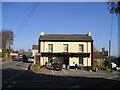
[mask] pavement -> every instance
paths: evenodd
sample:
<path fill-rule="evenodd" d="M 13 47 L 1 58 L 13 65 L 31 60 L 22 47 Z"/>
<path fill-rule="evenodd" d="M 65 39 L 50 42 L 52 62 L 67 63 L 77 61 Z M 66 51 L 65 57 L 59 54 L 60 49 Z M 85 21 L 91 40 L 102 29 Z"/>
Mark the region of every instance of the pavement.
<path fill-rule="evenodd" d="M 0 58 L 0 64 L 6 63 L 11 61 L 13 61 L 8 59 L 7 61 L 7 59 L 5 60 L 2 59 L 4 58 Z"/>
<path fill-rule="evenodd" d="M 120 88 L 120 79 L 119 77 L 120 73 L 118 72 L 110 73 L 101 73 L 93 72 L 78 70 L 71 69 L 69 70 L 64 69 L 61 71 L 54 70 L 50 70 L 45 68 L 41 68 L 39 73 L 38 71 L 37 73 L 29 70 L 27 70 L 28 65 L 30 65 L 30 63 L 26 63 L 18 61 L 13 61 L 3 64 L 2 73 L 2 89 L 13 89 L 17 90 L 18 88 L 23 89 L 31 89 L 35 90 L 36 89 L 40 90 L 42 89 L 46 90 L 53 89 L 69 89 L 69 90 L 85 88 L 99 88 L 103 89 L 110 88 L 117 89 L 115 88 Z"/>

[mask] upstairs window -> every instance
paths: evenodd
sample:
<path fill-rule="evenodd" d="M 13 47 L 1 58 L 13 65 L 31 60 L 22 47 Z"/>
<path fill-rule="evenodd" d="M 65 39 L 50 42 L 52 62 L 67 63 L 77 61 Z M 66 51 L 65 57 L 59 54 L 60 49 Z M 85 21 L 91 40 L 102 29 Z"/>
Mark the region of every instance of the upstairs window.
<path fill-rule="evenodd" d="M 84 46 L 81 44 L 79 44 L 79 51 L 82 52 L 84 51 Z"/>
<path fill-rule="evenodd" d="M 64 44 L 63 47 L 64 45 L 64 52 L 68 52 L 68 44 Z"/>
<path fill-rule="evenodd" d="M 53 52 L 53 44 L 48 44 L 48 52 Z"/>

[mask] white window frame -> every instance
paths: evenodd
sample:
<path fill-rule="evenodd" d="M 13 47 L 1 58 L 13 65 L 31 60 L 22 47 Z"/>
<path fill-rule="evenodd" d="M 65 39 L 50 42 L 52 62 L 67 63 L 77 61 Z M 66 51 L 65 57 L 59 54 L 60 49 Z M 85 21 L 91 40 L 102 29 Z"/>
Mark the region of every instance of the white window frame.
<path fill-rule="evenodd" d="M 84 51 L 84 45 L 83 44 L 79 44 L 79 51 L 82 52 Z"/>
<path fill-rule="evenodd" d="M 53 52 L 53 44 L 48 44 L 48 52 Z"/>
<path fill-rule="evenodd" d="M 63 44 L 63 50 L 64 52 L 68 52 L 68 44 Z"/>

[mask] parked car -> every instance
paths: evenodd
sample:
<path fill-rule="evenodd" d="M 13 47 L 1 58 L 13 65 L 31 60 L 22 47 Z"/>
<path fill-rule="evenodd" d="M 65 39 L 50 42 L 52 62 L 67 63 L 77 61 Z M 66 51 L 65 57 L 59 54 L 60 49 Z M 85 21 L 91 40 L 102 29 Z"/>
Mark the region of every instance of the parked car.
<path fill-rule="evenodd" d="M 120 67 L 116 67 L 117 71 L 120 71 Z"/>
<path fill-rule="evenodd" d="M 12 59 L 15 60 L 17 59 L 17 56 L 12 56 Z"/>
<path fill-rule="evenodd" d="M 28 58 L 28 62 L 32 63 L 36 62 L 35 61 L 33 56 L 29 56 Z"/>
<path fill-rule="evenodd" d="M 59 64 L 54 64 L 53 67 L 53 69 L 61 71 L 62 69 L 62 65 L 58 63 Z"/>
<path fill-rule="evenodd" d="M 23 59 L 23 55 L 19 55 L 19 59 Z"/>
<path fill-rule="evenodd" d="M 47 67 L 47 69 L 51 69 L 49 70 L 53 69 L 53 65 L 52 64 L 48 64 Z"/>
<path fill-rule="evenodd" d="M 23 55 L 22 63 L 23 62 L 28 62 L 28 57 L 25 55 Z"/>

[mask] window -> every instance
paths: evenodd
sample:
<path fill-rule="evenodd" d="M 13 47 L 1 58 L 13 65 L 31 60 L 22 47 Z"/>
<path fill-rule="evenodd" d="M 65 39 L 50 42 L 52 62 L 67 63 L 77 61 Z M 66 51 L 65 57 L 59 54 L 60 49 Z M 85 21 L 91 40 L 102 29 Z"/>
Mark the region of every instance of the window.
<path fill-rule="evenodd" d="M 48 50 L 49 52 L 53 52 L 53 44 L 48 44 Z"/>
<path fill-rule="evenodd" d="M 63 47 L 64 45 L 64 52 L 68 52 L 68 44 L 64 44 Z"/>
<path fill-rule="evenodd" d="M 83 57 L 79 57 L 79 64 L 82 64 L 83 66 Z"/>
<path fill-rule="evenodd" d="M 79 51 L 82 51 L 83 53 L 83 48 L 84 48 L 82 44 L 80 44 L 79 47 Z"/>

